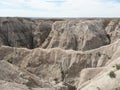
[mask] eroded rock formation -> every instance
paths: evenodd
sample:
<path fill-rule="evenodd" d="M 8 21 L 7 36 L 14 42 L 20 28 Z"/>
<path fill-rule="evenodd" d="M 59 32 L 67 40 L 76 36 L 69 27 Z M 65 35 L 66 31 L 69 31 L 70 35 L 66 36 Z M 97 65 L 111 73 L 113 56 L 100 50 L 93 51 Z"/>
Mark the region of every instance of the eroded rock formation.
<path fill-rule="evenodd" d="M 40 19 L 18 18 L 0 18 L 0 45 L 1 43 L 0 50 L 0 89 L 5 90 L 9 89 L 14 90 L 18 89 L 21 90 L 120 90 L 119 82 L 120 76 L 120 70 L 119 72 L 120 66 L 120 40 L 119 36 L 120 32 L 120 26 L 119 28 L 120 20 L 118 19 L 58 19 Z M 111 75 L 112 72 L 112 77 Z"/>

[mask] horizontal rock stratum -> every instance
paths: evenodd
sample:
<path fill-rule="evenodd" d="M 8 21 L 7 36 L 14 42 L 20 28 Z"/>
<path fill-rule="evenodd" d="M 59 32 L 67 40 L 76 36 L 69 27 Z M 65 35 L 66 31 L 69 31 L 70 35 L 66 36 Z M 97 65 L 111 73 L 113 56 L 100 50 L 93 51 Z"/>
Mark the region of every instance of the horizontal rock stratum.
<path fill-rule="evenodd" d="M 97 19 L 98 18 L 84 19 L 80 18 L 76 19 L 50 19 L 28 18 L 17 18 L 5 17 L 0 19 L 0 90 L 120 90 L 120 18 L 113 19 L 115 18 Z"/>

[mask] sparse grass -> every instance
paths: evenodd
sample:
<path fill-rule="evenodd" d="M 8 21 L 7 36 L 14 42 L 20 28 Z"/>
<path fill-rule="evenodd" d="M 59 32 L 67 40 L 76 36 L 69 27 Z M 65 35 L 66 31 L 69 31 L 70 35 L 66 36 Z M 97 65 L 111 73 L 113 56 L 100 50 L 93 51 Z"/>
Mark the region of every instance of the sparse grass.
<path fill-rule="evenodd" d="M 115 78 L 116 76 L 117 75 L 113 72 L 115 71 L 110 71 L 109 75 L 111 78 Z"/>

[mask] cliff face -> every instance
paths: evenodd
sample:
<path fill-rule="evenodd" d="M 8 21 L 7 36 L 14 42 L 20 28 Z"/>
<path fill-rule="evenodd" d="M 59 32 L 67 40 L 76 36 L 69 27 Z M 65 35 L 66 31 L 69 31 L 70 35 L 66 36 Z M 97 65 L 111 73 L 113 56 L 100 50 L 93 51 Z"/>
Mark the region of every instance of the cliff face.
<path fill-rule="evenodd" d="M 119 20 L 117 19 L 93 19 L 89 20 L 85 19 L 60 19 L 59 21 L 56 19 L 38 19 L 20 18 L 0 18 L 0 44 L 3 45 L 19 47 L 24 47 L 32 49 L 37 47 L 48 48 L 53 48 L 58 47 L 66 50 L 70 49 L 78 51 L 82 50 L 83 51 L 84 51 L 97 48 L 101 46 L 107 45 L 114 42 L 115 41 L 119 38 Z"/>
<path fill-rule="evenodd" d="M 7 88 L 11 87 L 9 86 L 21 88 L 22 86 L 24 90 L 119 90 L 119 84 L 120 78 L 119 69 L 120 63 L 119 59 L 120 51 L 120 40 L 119 36 L 120 32 L 119 33 L 120 27 L 120 19 L 58 19 L 39 19 L 17 18 L 0 18 L 0 45 L 1 43 L 0 52 L 0 81 L 1 85 L 0 88 Z M 111 71 L 113 71 L 114 77 L 111 77 Z M 5 87 L 4 83 L 8 83 L 7 87 Z"/>
<path fill-rule="evenodd" d="M 59 47 L 63 49 L 70 49 L 79 51 L 82 50 L 88 50 L 100 47 L 101 46 L 109 44 L 110 41 L 109 40 L 107 36 L 107 34 L 104 29 L 103 26 L 103 22 L 105 21 L 99 20 L 70 20 L 66 21 L 59 21 L 54 23 L 52 29 L 52 30 L 48 38 L 47 37 L 47 41 L 43 44 L 43 48 L 44 47 L 50 48 Z"/>
<path fill-rule="evenodd" d="M 0 43 L 4 45 L 10 46 L 21 47 L 26 47 L 31 49 L 36 47 L 40 47 L 41 45 L 47 37 L 49 34 L 51 30 L 52 22 L 53 24 L 54 20 L 48 20 L 48 21 L 36 19 L 20 18 L 0 18 Z"/>
<path fill-rule="evenodd" d="M 0 21 L 0 38 L 1 44 L 11 46 L 23 46 L 28 48 L 32 48 L 32 37 L 33 39 L 32 34 L 32 29 L 31 25 L 33 25 L 25 22 L 26 21 L 22 21 L 16 18 L 1 18 Z"/>

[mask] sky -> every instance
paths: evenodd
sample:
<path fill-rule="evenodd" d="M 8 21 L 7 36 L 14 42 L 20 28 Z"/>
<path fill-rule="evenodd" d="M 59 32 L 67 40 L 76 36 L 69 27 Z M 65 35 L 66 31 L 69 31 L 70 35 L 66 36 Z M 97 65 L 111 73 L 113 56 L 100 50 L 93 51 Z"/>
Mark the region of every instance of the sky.
<path fill-rule="evenodd" d="M 120 0 L 0 0 L 0 17 L 120 17 Z"/>

